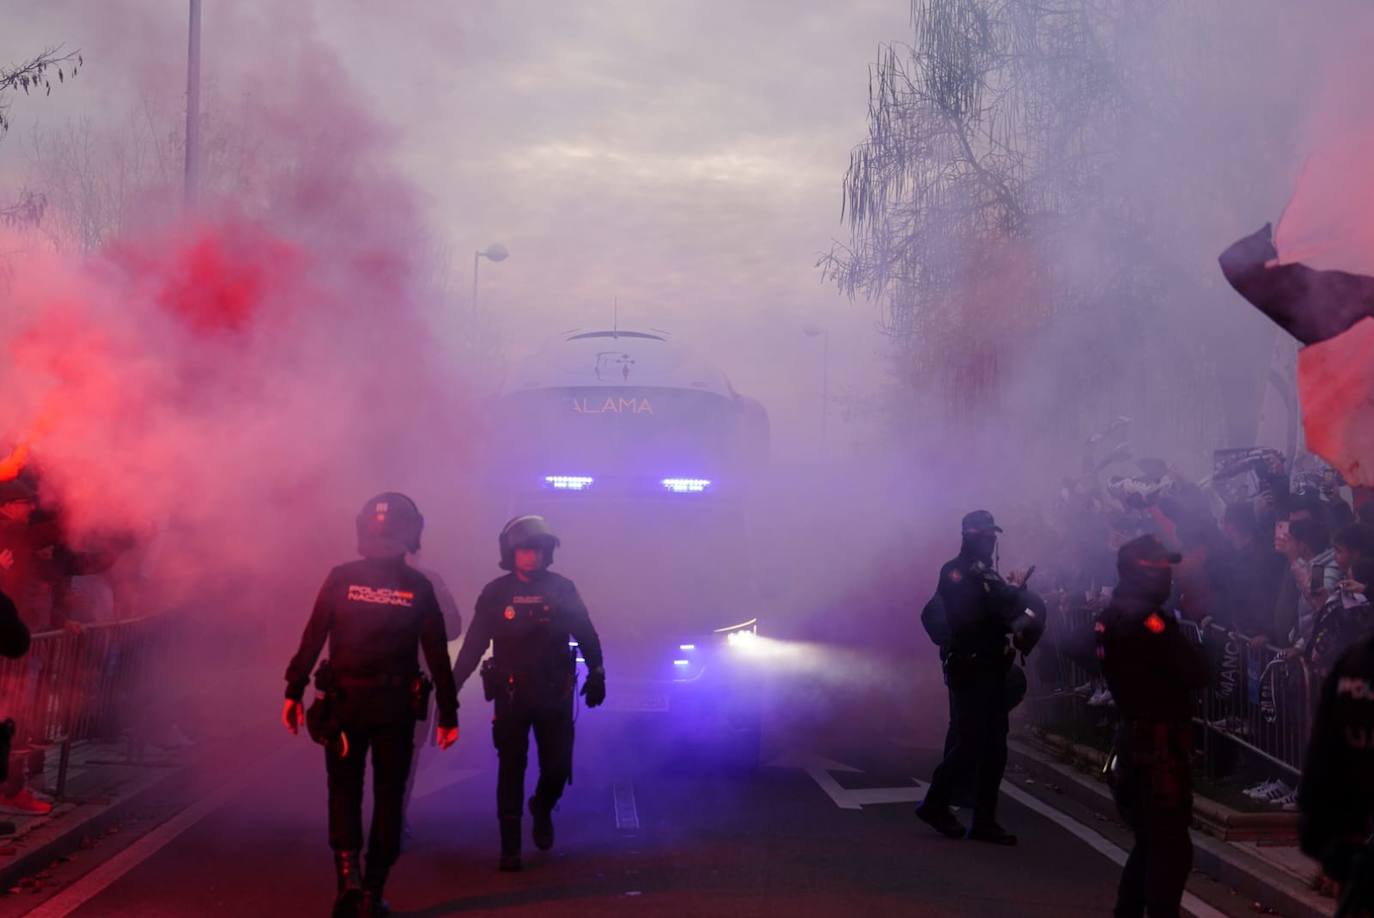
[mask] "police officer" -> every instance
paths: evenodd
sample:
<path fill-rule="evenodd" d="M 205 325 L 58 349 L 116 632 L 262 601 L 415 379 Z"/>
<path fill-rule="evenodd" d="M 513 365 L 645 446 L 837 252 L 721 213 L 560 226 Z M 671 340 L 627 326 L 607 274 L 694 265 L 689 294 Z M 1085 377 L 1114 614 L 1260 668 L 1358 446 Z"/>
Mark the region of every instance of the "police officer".
<path fill-rule="evenodd" d="M 1043 605 L 1025 589 L 1026 572 L 1016 571 L 1005 581 L 994 569 L 997 535 L 1002 531 L 988 511 L 969 512 L 963 519 L 960 554 L 941 569 L 937 594 L 945 613 L 944 671 L 950 697 L 952 743 L 933 776 L 930 790 L 916 810 L 917 816 L 944 835 L 1014 846 L 1017 838 L 997 824 L 995 816 L 1000 784 L 1006 766 L 1009 701 L 1009 677 L 1017 650 L 1028 652 L 1044 631 L 1044 616 L 1032 610 Z M 974 815 L 967 832 L 949 808 L 958 787 L 972 775 L 974 790 Z"/>
<path fill-rule="evenodd" d="M 1374 637 L 1357 643 L 1338 658 L 1322 687 L 1298 793 L 1300 843 L 1304 852 L 1321 862 L 1327 875 L 1343 885 L 1340 914 L 1374 914 L 1374 859 L 1371 855 L 1371 832 L 1374 828 Z"/>
<path fill-rule="evenodd" d="M 316 660 L 328 639 L 330 659 L 317 676 L 317 699 L 310 716 L 311 736 L 325 742 L 329 795 L 329 839 L 335 853 L 338 887 L 334 915 L 381 916 L 389 910 L 382 896 L 386 878 L 399 853 L 403 821 L 403 797 L 414 746 L 414 723 L 427 715 L 427 694 L 418 666 L 417 649 L 422 651 L 435 688 L 439 716 L 435 742 L 445 750 L 458 739 L 456 690 L 449 663 L 443 617 L 430 580 L 406 562 L 406 553 L 419 551 L 424 520 L 414 502 L 400 493 L 384 493 L 367 502 L 357 517 L 358 550 L 363 559 L 333 568 L 322 586 L 298 649 L 288 667 L 283 723 L 294 735 L 307 718 L 300 702 Z M 361 873 L 363 781 L 369 749 L 374 770 L 374 804 L 365 875 Z"/>
<path fill-rule="evenodd" d="M 581 692 L 590 708 L 605 700 L 605 674 L 600 640 L 573 582 L 548 570 L 559 542 L 542 517 L 530 515 L 510 520 L 499 535 L 500 566 L 509 573 L 487 584 L 477 600 L 474 617 L 455 664 L 455 679 L 460 687 L 473 672 L 490 644 L 494 654 L 482 673 L 486 696 L 494 702 L 493 739 L 499 757 L 497 804 L 501 841 L 500 870 L 521 870 L 521 821 L 530 732 L 532 728 L 538 748 L 540 776 L 534 795 L 528 800 L 535 846 L 548 851 L 555 841 L 551 813 L 571 778 L 574 731 L 573 694 L 576 681 L 575 654 L 570 647 L 570 637 L 576 641 L 589 671 Z"/>
<path fill-rule="evenodd" d="M 1119 582 L 1111 600 L 1094 625 L 1098 660 L 1121 717 L 1110 777 L 1119 810 L 1134 832 L 1134 845 L 1122 872 L 1114 915 L 1119 916 L 1179 916 L 1180 904 L 1193 855 L 1189 833 L 1192 811 L 1190 764 L 1194 694 L 1207 683 L 1206 661 L 1200 647 L 1182 633 L 1177 618 L 1165 609 L 1172 591 L 1172 566 L 1183 560 L 1150 534 L 1125 543 L 1118 551 Z"/>

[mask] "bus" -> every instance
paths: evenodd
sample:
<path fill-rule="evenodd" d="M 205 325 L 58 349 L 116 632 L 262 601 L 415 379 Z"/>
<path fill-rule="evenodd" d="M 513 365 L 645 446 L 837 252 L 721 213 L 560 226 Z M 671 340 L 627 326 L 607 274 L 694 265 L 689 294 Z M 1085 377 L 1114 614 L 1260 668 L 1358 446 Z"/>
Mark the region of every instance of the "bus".
<path fill-rule="evenodd" d="M 577 581 L 605 645 L 609 688 L 607 709 L 650 719 L 672 737 L 726 753 L 732 760 L 757 761 L 759 737 L 759 692 L 745 650 L 756 639 L 763 618 L 748 534 L 751 486 L 767 470 L 769 419 L 763 405 L 737 392 L 723 372 L 661 331 L 613 330 L 571 331 L 515 368 L 498 396 L 493 443 L 493 492 L 502 495 L 506 516 L 535 513 L 545 516 L 562 541 L 554 566 Z"/>

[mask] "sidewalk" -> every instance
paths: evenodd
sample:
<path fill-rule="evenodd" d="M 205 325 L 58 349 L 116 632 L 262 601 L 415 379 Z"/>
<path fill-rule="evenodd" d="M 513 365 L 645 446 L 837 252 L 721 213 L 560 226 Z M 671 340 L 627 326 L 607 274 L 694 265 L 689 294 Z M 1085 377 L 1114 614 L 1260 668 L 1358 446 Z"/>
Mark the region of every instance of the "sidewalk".
<path fill-rule="evenodd" d="M 1256 841 L 1258 836 L 1274 837 L 1272 821 L 1287 814 L 1242 814 L 1200 796 L 1195 797 L 1194 868 L 1237 890 L 1256 903 L 1290 918 L 1326 918 L 1334 913 L 1335 901 L 1320 895 L 1313 889 L 1319 868 L 1298 850 L 1294 842 Z M 1024 789 L 1052 806 L 1063 796 L 1092 812 L 1099 819 L 1113 823 L 1120 822 L 1110 792 L 1098 776 L 1101 765 L 1076 747 L 1051 745 L 1030 731 L 1014 732 L 1010 745 L 1010 760 L 1027 779 Z"/>
<path fill-rule="evenodd" d="M 0 814 L 0 820 L 16 824 L 15 834 L 0 836 L 0 893 L 21 890 L 33 884 L 33 878 L 54 862 L 82 848 L 115 826 L 127 810 L 154 795 L 161 784 L 182 771 L 188 756 L 150 746 L 140 761 L 130 760 L 126 741 L 77 745 L 70 754 L 64 800 L 58 801 L 51 813 L 39 816 Z M 40 790 L 52 793 L 57 782 L 58 751 L 55 747 L 48 753 L 44 777 L 37 785 Z"/>

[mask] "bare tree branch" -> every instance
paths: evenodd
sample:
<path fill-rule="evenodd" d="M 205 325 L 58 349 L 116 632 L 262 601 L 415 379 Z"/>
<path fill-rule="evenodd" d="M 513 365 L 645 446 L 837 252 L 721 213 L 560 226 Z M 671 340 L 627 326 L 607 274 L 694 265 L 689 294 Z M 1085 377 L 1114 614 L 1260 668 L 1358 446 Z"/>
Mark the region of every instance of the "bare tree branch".
<path fill-rule="evenodd" d="M 45 96 L 51 93 L 51 82 L 54 74 L 60 86 L 69 75 L 74 78 L 84 62 L 80 51 L 65 52 L 62 46 L 46 48 L 32 59 L 7 67 L 0 67 L 0 136 L 4 135 L 9 129 L 7 93 L 21 90 L 27 95 L 42 88 Z"/>

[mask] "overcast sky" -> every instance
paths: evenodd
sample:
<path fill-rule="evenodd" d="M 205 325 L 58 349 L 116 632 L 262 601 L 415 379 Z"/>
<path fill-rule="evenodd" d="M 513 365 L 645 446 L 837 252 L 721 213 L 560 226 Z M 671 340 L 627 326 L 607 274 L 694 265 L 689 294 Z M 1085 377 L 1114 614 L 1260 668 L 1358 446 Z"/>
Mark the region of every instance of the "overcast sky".
<path fill-rule="evenodd" d="M 815 258 L 845 232 L 839 221 L 840 185 L 850 148 L 864 136 L 868 66 L 881 43 L 909 36 L 907 0 L 861 0 L 852 3 L 600 0 L 596 2 L 374 3 L 315 2 L 319 36 L 336 51 L 378 117 L 397 132 L 399 163 L 421 190 L 434 226 L 452 252 L 458 288 L 467 290 L 473 250 L 498 240 L 510 248 L 509 261 L 481 266 L 481 301 L 501 315 L 512 353 L 530 350 L 552 330 L 607 325 L 618 299 L 622 325 L 666 328 L 687 341 L 717 344 L 735 384 L 769 403 L 783 443 L 806 443 L 816 434 L 821 342 L 800 333 L 811 322 L 831 330 L 831 389 L 869 401 L 882 376 L 873 307 L 849 303 L 820 281 Z M 105 0 L 98 22 L 78 0 L 9 0 L 0 37 L 0 60 L 16 60 L 45 43 L 81 47 L 87 64 L 77 84 L 44 104 L 15 104 L 15 131 L 80 115 L 119 116 L 147 81 L 175 81 L 184 76 L 184 4 L 170 0 Z M 223 0 L 205 0 L 205 70 L 208 81 L 245 61 L 228 61 L 215 41 Z M 21 143 L 0 144 L 0 174 L 22 168 Z M 258 16 L 276 16 L 277 2 L 256 2 Z"/>

